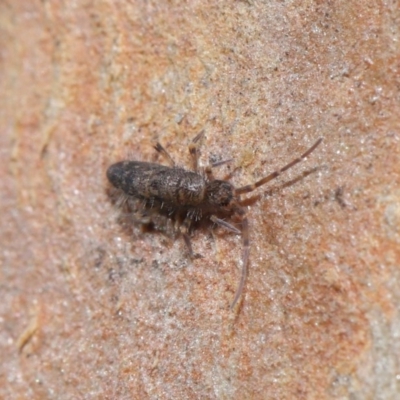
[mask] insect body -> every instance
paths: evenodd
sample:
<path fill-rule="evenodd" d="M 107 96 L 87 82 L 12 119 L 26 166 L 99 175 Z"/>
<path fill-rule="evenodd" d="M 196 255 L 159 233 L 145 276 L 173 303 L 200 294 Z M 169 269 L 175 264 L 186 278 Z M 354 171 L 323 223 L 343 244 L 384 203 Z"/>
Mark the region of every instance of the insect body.
<path fill-rule="evenodd" d="M 172 168 L 157 164 L 151 163 L 131 161 L 122 161 L 111 166 L 107 172 L 108 178 L 113 185 L 122 190 L 125 194 L 152 204 L 170 211 L 171 215 L 176 213 L 189 217 L 188 223 L 192 220 L 198 220 L 216 213 L 229 213 L 228 207 L 234 196 L 234 188 L 229 182 L 216 180 L 208 181 L 200 174 L 180 168 Z"/>
<path fill-rule="evenodd" d="M 311 154 L 321 142 L 322 137 L 302 155 L 280 169 L 252 184 L 237 188 L 227 181 L 214 179 L 212 172 L 212 168 L 228 162 L 229 160 L 213 164 L 200 171 L 198 164 L 198 143 L 203 136 L 203 132 L 194 138 L 189 148 L 193 163 L 193 171 L 177 167 L 167 151 L 158 143 L 154 148 L 166 157 L 170 166 L 144 162 L 132 161 L 122 161 L 110 166 L 107 171 L 107 176 L 112 185 L 123 192 L 128 197 L 142 201 L 145 207 L 157 210 L 177 222 L 190 253 L 193 256 L 189 233 L 193 223 L 207 219 L 236 234 L 241 234 L 243 246 L 242 253 L 242 270 L 240 282 L 230 308 L 233 308 L 242 294 L 247 274 L 249 254 L 249 235 L 248 222 L 244 208 L 240 206 L 241 201 L 240 196 L 250 192 L 272 180 Z M 241 222 L 241 230 L 222 219 L 236 215 Z"/>

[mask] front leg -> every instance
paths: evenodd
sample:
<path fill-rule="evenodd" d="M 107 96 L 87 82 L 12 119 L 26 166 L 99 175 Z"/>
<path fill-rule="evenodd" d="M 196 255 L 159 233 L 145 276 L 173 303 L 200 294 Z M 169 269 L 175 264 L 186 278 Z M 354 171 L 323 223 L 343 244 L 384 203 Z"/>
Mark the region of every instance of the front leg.
<path fill-rule="evenodd" d="M 229 231 L 237 234 L 241 234 L 241 231 L 232 225 L 225 221 L 216 217 L 217 216 L 213 215 L 210 218 L 210 220 L 220 226 Z"/>

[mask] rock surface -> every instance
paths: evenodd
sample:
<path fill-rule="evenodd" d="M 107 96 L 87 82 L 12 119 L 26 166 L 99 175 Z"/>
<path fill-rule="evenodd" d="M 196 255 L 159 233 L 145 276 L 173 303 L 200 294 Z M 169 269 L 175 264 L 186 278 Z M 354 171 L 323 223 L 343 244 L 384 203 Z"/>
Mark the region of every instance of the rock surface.
<path fill-rule="evenodd" d="M 0 3 L 0 241 L 1 245 L 0 306 L 0 397 L 39 399 L 197 399 L 396 399 L 400 391 L 400 10 L 398 2 L 297 1 L 285 2 L 235 1 L 202 2 L 118 1 L 61 2 L 12 0 Z M 217 229 L 196 231 L 192 246 L 205 257 L 190 262 L 183 241 L 161 233 L 145 233 L 136 225 L 127 232 L 117 222 L 117 212 L 109 200 L 105 171 L 110 164 L 124 158 L 160 162 L 151 145 L 159 140 L 179 164 L 189 165 L 187 144 L 203 128 L 206 133 L 201 156 L 202 164 L 233 157 L 234 162 L 215 171 L 219 177 L 234 171 L 232 182 L 238 186 L 253 182 L 299 155 L 321 136 L 324 143 L 304 162 L 250 196 L 246 204 L 251 230 L 250 270 L 243 299 L 234 311 L 228 310 L 240 275 L 240 238 Z"/>

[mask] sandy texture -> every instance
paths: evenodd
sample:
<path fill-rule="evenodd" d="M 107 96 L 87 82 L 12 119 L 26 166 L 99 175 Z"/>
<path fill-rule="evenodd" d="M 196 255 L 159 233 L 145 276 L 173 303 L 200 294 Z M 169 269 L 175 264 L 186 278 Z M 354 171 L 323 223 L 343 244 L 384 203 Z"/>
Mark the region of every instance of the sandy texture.
<path fill-rule="evenodd" d="M 118 1 L 49 1 L 3 0 L 0 4 L 0 263 L 0 399 L 394 399 L 400 394 L 400 6 L 398 1 Z M 234 162 L 217 170 L 220 177 L 235 169 L 232 182 L 239 186 L 252 182 L 298 156 L 320 136 L 325 140 L 310 158 L 253 195 L 246 205 L 251 228 L 251 269 L 241 304 L 233 313 L 229 308 L 240 274 L 241 238 L 218 229 L 195 232 L 192 246 L 205 257 L 190 261 L 183 242 L 162 233 L 143 233 L 138 225 L 126 232 L 117 222 L 117 213 L 109 198 L 105 171 L 110 164 L 128 156 L 140 160 L 161 162 L 151 146 L 158 139 L 181 165 L 189 165 L 187 144 L 203 128 L 205 132 L 201 163 L 233 157 Z"/>

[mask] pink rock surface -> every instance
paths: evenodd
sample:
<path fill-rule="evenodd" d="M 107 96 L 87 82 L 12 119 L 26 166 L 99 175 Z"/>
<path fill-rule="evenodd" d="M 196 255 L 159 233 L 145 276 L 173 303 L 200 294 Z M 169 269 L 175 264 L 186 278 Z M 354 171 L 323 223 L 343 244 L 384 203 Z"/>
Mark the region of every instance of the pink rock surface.
<path fill-rule="evenodd" d="M 233 1 L 205 2 L 122 1 L 48 2 L 14 0 L 0 3 L 0 241 L 1 245 L 0 306 L 0 397 L 18 399 L 198 399 L 396 399 L 400 391 L 400 10 L 397 2 L 296 1 L 290 2 Z M 240 275 L 240 237 L 219 230 L 195 232 L 192 246 L 205 258 L 189 260 L 183 241 L 154 233 L 143 233 L 137 225 L 128 233 L 117 222 L 117 213 L 107 195 L 106 169 L 110 164 L 128 156 L 138 160 L 161 162 L 151 146 L 158 139 L 181 165 L 189 165 L 187 144 L 203 128 L 206 133 L 200 161 L 233 158 L 235 162 L 216 171 L 220 177 L 237 168 L 231 181 L 238 186 L 253 182 L 299 155 L 321 136 L 324 143 L 304 162 L 253 194 L 246 204 L 251 230 L 251 262 L 245 293 L 237 310 L 228 310 Z"/>

